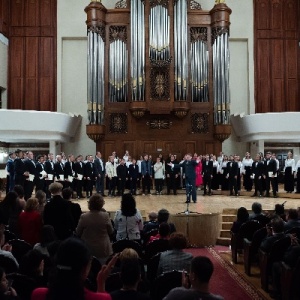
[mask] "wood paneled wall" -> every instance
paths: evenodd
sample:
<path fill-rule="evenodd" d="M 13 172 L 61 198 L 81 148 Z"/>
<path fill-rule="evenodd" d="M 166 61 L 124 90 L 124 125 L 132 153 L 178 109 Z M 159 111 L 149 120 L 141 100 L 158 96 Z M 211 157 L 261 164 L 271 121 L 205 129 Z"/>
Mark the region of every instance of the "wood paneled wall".
<path fill-rule="evenodd" d="M 10 16 L 9 33 L 10 44 L 9 49 L 9 78 L 8 101 L 8 108 L 13 109 L 20 109 L 50 111 L 56 111 L 56 58 L 57 0 L 11 0 L 9 3 Z"/>
<path fill-rule="evenodd" d="M 4 36 L 8 37 L 9 29 L 9 1 L 11 0 L 0 0 L 0 34 L 1 32 Z"/>
<path fill-rule="evenodd" d="M 300 35 L 300 1 L 296 0 L 254 0 L 255 18 L 255 93 L 256 113 L 291 111 L 300 111 L 300 49 L 299 45 Z"/>

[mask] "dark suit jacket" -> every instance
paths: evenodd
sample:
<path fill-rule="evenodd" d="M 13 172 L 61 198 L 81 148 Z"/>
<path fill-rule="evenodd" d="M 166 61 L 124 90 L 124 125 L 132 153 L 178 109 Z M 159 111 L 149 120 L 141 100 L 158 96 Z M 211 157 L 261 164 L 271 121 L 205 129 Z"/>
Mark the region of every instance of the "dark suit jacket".
<path fill-rule="evenodd" d="M 19 158 L 16 158 L 14 161 L 14 170 L 15 176 L 19 177 L 23 177 L 23 175 L 25 171 L 25 166 L 23 160 Z"/>
<path fill-rule="evenodd" d="M 78 173 L 79 174 L 84 175 L 84 170 L 85 166 L 83 165 L 85 165 L 82 161 L 81 163 L 79 162 L 75 162 L 74 166 L 75 172 L 75 176 L 76 178 Z"/>
<path fill-rule="evenodd" d="M 102 159 L 101 159 L 103 167 L 103 169 L 101 166 L 100 159 L 96 157 L 94 161 L 94 169 L 95 169 L 94 171 L 96 176 L 98 176 L 100 174 L 101 176 L 105 174 L 105 165 Z"/>
<path fill-rule="evenodd" d="M 36 175 L 37 171 L 36 170 L 36 165 L 34 161 L 29 159 L 25 159 L 24 162 L 24 170 L 25 172 L 29 172 L 31 174 Z"/>
<path fill-rule="evenodd" d="M 129 164 L 129 178 L 136 179 L 139 177 L 139 170 L 138 165 L 134 164 L 136 165 L 131 164 L 130 166 Z"/>
<path fill-rule="evenodd" d="M 126 165 L 121 165 L 121 164 L 117 166 L 117 177 L 122 180 L 125 180 L 128 176 L 127 169 Z"/>
<path fill-rule="evenodd" d="M 195 166 L 199 164 L 194 160 L 188 161 L 186 160 L 178 164 L 174 164 L 174 168 L 178 168 L 182 167 L 186 178 L 192 179 L 192 180 L 196 178 Z"/>
<path fill-rule="evenodd" d="M 265 167 L 265 173 L 266 177 L 270 177 L 268 175 L 269 172 L 273 172 L 274 176 L 276 174 L 277 170 L 277 164 L 275 160 L 271 159 L 270 159 L 268 164 L 268 160 L 267 159 L 264 163 Z"/>
<path fill-rule="evenodd" d="M 75 224 L 68 201 L 63 199 L 61 196 L 57 195 L 52 197 L 50 201 L 45 206 L 43 216 L 45 226 L 46 225 L 52 225 L 58 238 L 62 240 L 70 236 L 75 228 Z"/>
<path fill-rule="evenodd" d="M 49 160 L 47 160 L 44 165 L 45 165 L 45 170 L 47 174 L 53 174 L 54 176 L 54 162 L 52 162 Z"/>
<path fill-rule="evenodd" d="M 54 164 L 54 168 L 55 176 L 58 178 L 56 179 L 60 179 L 59 175 L 64 175 L 64 168 L 62 163 L 57 162 Z"/>
<path fill-rule="evenodd" d="M 274 243 L 287 235 L 283 234 L 285 233 L 279 233 L 265 238 L 262 242 L 260 246 L 260 249 L 265 252 L 268 253 L 269 253 Z"/>
<path fill-rule="evenodd" d="M 252 165 L 252 173 L 256 175 L 255 176 L 256 180 L 259 176 L 263 176 L 264 174 L 264 163 L 261 161 L 258 162 L 254 161 Z"/>
<path fill-rule="evenodd" d="M 143 160 L 141 163 L 141 173 L 143 176 L 147 174 L 148 173 L 151 177 L 152 175 L 152 162 L 148 160 L 147 161 Z"/>
<path fill-rule="evenodd" d="M 64 166 L 64 175 L 67 180 L 68 176 L 74 176 L 75 175 L 74 166 L 74 162 L 71 162 L 67 161 Z M 74 171 L 74 175 L 73 174 Z"/>
<path fill-rule="evenodd" d="M 230 178 L 231 177 L 238 176 L 239 168 L 238 163 L 234 161 L 232 162 L 228 162 L 227 165 L 228 173 Z"/>
<path fill-rule="evenodd" d="M 213 175 L 213 161 L 210 160 L 208 161 L 205 160 L 202 164 L 202 172 L 204 176 L 209 176 Z M 206 166 L 207 161 L 208 163 Z"/>
<path fill-rule="evenodd" d="M 94 165 L 93 163 L 88 161 L 89 162 L 86 162 L 84 169 L 84 177 L 90 177 L 88 178 L 93 179 L 97 176 L 94 173 Z"/>
<path fill-rule="evenodd" d="M 39 162 L 37 162 L 36 165 L 36 178 L 41 179 L 42 179 L 42 175 L 40 174 L 44 169 L 45 171 L 45 166 L 43 165 Z"/>

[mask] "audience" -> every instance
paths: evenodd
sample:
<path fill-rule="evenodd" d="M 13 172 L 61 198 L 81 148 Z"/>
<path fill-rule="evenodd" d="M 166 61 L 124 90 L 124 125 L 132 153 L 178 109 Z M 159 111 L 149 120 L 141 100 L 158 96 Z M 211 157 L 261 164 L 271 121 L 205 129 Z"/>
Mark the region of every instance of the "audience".
<path fill-rule="evenodd" d="M 42 218 L 39 212 L 38 211 L 39 204 L 37 198 L 29 198 L 27 201 L 25 208 L 25 211 L 21 212 L 19 216 L 18 224 L 18 228 L 20 235 L 21 238 L 33 246 L 40 241 L 41 230 L 43 225 Z"/>
<path fill-rule="evenodd" d="M 112 300 L 123 300 L 127 299 L 134 300 L 134 299 L 141 300 L 150 300 L 149 296 L 138 291 L 137 292 L 138 285 L 141 279 L 141 269 L 138 258 L 127 259 L 122 261 L 121 265 L 121 269 L 120 276 L 122 283 L 122 289 L 118 290 L 111 293 Z"/>
<path fill-rule="evenodd" d="M 270 220 L 262 211 L 262 205 L 260 203 L 256 202 L 255 201 L 252 205 L 252 209 L 253 213 L 249 215 L 249 220 L 256 220 L 262 224 L 263 226 L 267 224 Z"/>
<path fill-rule="evenodd" d="M 187 240 L 183 233 L 176 232 L 171 234 L 169 241 L 170 247 L 172 249 L 161 253 L 158 268 L 158 275 L 162 274 L 162 273 L 174 270 L 189 270 L 191 261 L 193 257 L 193 255 L 189 253 L 184 252 L 183 249 L 187 248 Z"/>
<path fill-rule="evenodd" d="M 0 233 L 0 255 L 1 255 L 5 256 L 9 258 L 15 263 L 17 269 L 18 267 L 19 269 L 19 264 L 18 262 L 11 252 L 12 250 L 12 246 L 7 243 L 5 243 L 5 241 L 4 228 L 1 228 Z"/>
<path fill-rule="evenodd" d="M 73 191 L 70 187 L 68 188 L 63 189 L 62 193 L 62 197 L 66 200 L 67 200 L 70 207 L 70 210 L 74 220 L 75 229 L 77 227 L 82 211 L 80 205 L 77 203 L 73 203 L 72 201 L 72 197 Z"/>
<path fill-rule="evenodd" d="M 92 255 L 99 259 L 99 260 L 103 265 L 109 256 L 113 253 L 111 244 L 110 240 L 110 236 L 113 232 L 113 228 L 109 216 L 107 212 L 103 211 L 104 201 L 102 195 L 98 194 L 93 194 L 90 198 L 88 202 L 88 207 L 90 211 L 85 213 L 81 215 L 78 225 L 76 229 L 76 233 L 87 245 Z"/>
<path fill-rule="evenodd" d="M 39 288 L 33 291 L 32 296 L 32 300 L 64 300 L 68 299 L 77 300 L 81 299 L 89 300 L 93 299 L 94 300 L 98 299 L 100 300 L 111 299 L 110 295 L 106 293 L 95 293 L 85 289 L 84 284 L 91 266 L 91 255 L 87 247 L 84 242 L 77 238 L 68 238 L 60 244 L 56 257 L 56 266 L 53 271 L 53 274 L 49 277 L 48 288 Z M 98 274 L 99 281 L 103 282 L 108 275 L 108 268 L 102 268 L 102 274 Z M 98 290 L 103 290 L 103 284 L 99 284 Z M 115 261 L 113 259 L 111 263 L 112 265 Z"/>
<path fill-rule="evenodd" d="M 63 186 L 59 182 L 55 182 L 49 185 L 49 190 L 52 196 L 49 202 L 45 205 L 44 212 L 43 216 L 45 225 L 53 225 L 55 233 L 59 240 L 63 240 L 71 236 L 75 227 L 73 218 L 71 212 L 70 207 L 67 201 L 63 199 L 61 195 Z"/>
<path fill-rule="evenodd" d="M 295 227 L 300 227 L 300 221 L 298 219 L 298 214 L 296 209 L 289 209 L 287 215 L 287 221 L 284 225 L 284 231 L 290 230 L 291 229 Z"/>
<path fill-rule="evenodd" d="M 6 274 L 3 268 L 0 267 L 0 299 L 7 300 L 20 299 L 17 295 L 16 291 L 11 287 L 9 282 L 6 277 Z"/>
<path fill-rule="evenodd" d="M 166 209 L 162 209 L 158 211 L 158 224 L 160 224 L 164 222 L 168 223 L 170 228 L 170 234 L 177 231 L 176 230 L 175 225 L 172 223 L 170 223 L 168 222 L 170 214 L 168 210 Z"/>
<path fill-rule="evenodd" d="M 36 192 L 35 196 L 38 200 L 39 206 L 38 205 L 38 210 L 42 217 L 43 215 L 44 209 L 46 202 L 46 193 L 44 191 L 40 190 L 39 190 L 37 191 Z"/>
<path fill-rule="evenodd" d="M 183 287 L 176 288 L 170 291 L 168 295 L 163 299 L 166 300 L 218 300 L 222 300 L 223 297 L 216 295 L 210 293 L 209 288 L 209 282 L 214 270 L 213 265 L 209 258 L 203 256 L 199 256 L 192 259 L 191 264 L 191 270 L 188 276 L 184 277 L 183 282 Z"/>
<path fill-rule="evenodd" d="M 19 203 L 23 210 L 25 208 L 26 202 L 25 198 L 24 197 L 24 188 L 20 185 L 15 185 L 13 189 L 13 191 L 17 193 L 18 197 L 18 199 Z"/>
<path fill-rule="evenodd" d="M 237 212 L 237 220 L 233 222 L 233 224 L 231 228 L 231 232 L 236 233 L 237 233 L 242 225 L 248 221 L 249 221 L 249 215 L 248 210 L 244 207 L 240 207 Z"/>
<path fill-rule="evenodd" d="M 33 249 L 37 250 L 42 254 L 48 257 L 50 256 L 48 249 L 48 245 L 57 240 L 53 226 L 49 225 L 44 225 L 41 230 L 41 234 L 40 243 L 38 243 L 34 245 Z"/>
<path fill-rule="evenodd" d="M 265 252 L 268 253 L 269 253 L 273 244 L 277 241 L 286 236 L 284 232 L 284 221 L 278 217 L 273 219 L 272 219 L 269 226 L 267 226 L 268 230 L 268 234 L 266 238 L 263 240 L 260 246 L 260 249 Z"/>
<path fill-rule="evenodd" d="M 161 223 L 159 226 L 159 231 L 157 235 L 153 236 L 151 236 L 148 243 L 151 243 L 152 241 L 162 239 L 169 240 L 170 236 L 170 227 L 168 223 Z"/>
<path fill-rule="evenodd" d="M 157 220 L 158 214 L 155 212 L 150 212 L 148 215 L 149 221 L 147 221 L 144 223 L 143 232 L 144 233 L 150 232 L 152 230 L 158 228 L 158 224 L 159 225 Z"/>
<path fill-rule="evenodd" d="M 121 205 L 121 209 L 116 211 L 114 222 L 114 227 L 117 232 L 116 237 L 117 240 L 127 239 L 131 240 L 135 240 L 140 242 L 141 238 L 141 231 L 143 228 L 143 221 L 140 212 L 136 207 L 136 203 L 134 197 L 129 193 L 127 193 L 122 195 Z"/>

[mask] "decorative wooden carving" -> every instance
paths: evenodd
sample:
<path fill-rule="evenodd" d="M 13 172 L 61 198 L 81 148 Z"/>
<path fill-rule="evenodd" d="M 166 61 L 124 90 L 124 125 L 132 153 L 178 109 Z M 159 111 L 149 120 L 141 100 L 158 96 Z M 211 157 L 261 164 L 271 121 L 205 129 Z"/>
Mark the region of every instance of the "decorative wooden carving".
<path fill-rule="evenodd" d="M 208 42 L 207 41 L 207 27 L 191 27 L 190 30 L 190 39 L 191 43 L 198 41 Z"/>
<path fill-rule="evenodd" d="M 158 119 L 154 119 L 150 121 L 149 121 L 146 123 L 149 127 L 151 129 L 170 129 L 170 127 L 172 124 L 172 122 L 168 120 Z"/>
<path fill-rule="evenodd" d="M 127 0 L 121 0 L 117 2 L 115 6 L 115 8 L 118 8 L 123 9 L 127 8 Z"/>
<path fill-rule="evenodd" d="M 190 3 L 190 9 L 195 10 L 202 10 L 201 4 L 195 1 L 196 0 L 191 0 Z"/>
<path fill-rule="evenodd" d="M 208 133 L 209 131 L 208 121 L 209 117 L 209 113 L 193 113 L 191 116 L 191 121 L 192 133 Z"/>
<path fill-rule="evenodd" d="M 229 28 L 227 27 L 221 27 L 217 26 L 219 27 L 214 27 L 212 30 L 212 44 L 213 44 L 216 38 L 221 35 L 225 33 L 229 33 Z"/>
<path fill-rule="evenodd" d="M 125 44 L 127 41 L 127 31 L 126 26 L 110 26 L 109 29 L 109 41 L 112 42 L 117 41 L 115 40 L 120 40 L 124 42 Z"/>
<path fill-rule="evenodd" d="M 105 26 L 104 24 L 100 26 L 92 26 L 88 28 L 88 31 L 91 31 L 96 33 L 100 35 L 101 36 L 103 41 L 105 41 Z"/>
<path fill-rule="evenodd" d="M 169 0 L 149 0 L 150 6 L 150 7 L 154 7 L 158 5 L 160 5 L 166 8 L 168 8 L 169 2 Z"/>
<path fill-rule="evenodd" d="M 224 125 L 218 125 L 214 126 L 214 137 L 221 142 L 222 142 L 230 137 L 231 133 L 231 125 L 226 125 L 222 124 Z"/>
<path fill-rule="evenodd" d="M 150 81 L 150 87 L 151 91 L 150 94 L 151 100 L 162 101 L 169 101 L 170 99 L 169 85 L 170 83 L 169 72 L 169 68 L 161 68 L 153 67 L 151 68 Z"/>
<path fill-rule="evenodd" d="M 99 141 L 103 139 L 105 135 L 105 125 L 89 124 L 91 125 L 86 125 L 86 132 L 89 138 L 93 140 L 95 142 Z"/>
<path fill-rule="evenodd" d="M 110 127 L 109 132 L 112 133 L 127 133 L 128 131 L 128 120 L 127 113 L 111 113 L 110 116 Z"/>

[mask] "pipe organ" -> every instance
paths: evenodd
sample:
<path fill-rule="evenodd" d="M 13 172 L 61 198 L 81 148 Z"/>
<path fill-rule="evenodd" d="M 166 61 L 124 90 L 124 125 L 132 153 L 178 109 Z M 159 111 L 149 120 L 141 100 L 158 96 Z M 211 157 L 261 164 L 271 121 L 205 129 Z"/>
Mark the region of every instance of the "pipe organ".
<path fill-rule="evenodd" d="M 87 16 L 87 60 L 88 64 L 87 85 L 87 107 L 89 122 L 86 129 L 88 136 L 97 143 L 97 147 L 107 156 L 114 150 L 123 151 L 127 150 L 136 157 L 146 152 L 153 155 L 159 152 L 165 154 L 170 152 L 183 156 L 186 152 L 215 153 L 221 150 L 221 143 L 230 136 L 229 52 L 229 18 L 231 11 L 223 1 L 218 1 L 210 11 L 203 11 L 199 3 L 193 0 L 122 0 L 117 3 L 115 9 L 106 9 L 100 0 L 93 0 L 85 9 Z"/>

